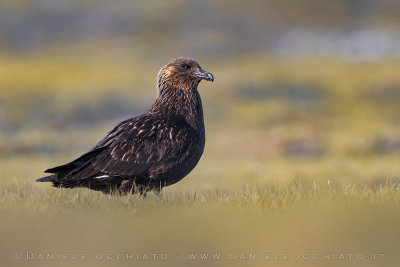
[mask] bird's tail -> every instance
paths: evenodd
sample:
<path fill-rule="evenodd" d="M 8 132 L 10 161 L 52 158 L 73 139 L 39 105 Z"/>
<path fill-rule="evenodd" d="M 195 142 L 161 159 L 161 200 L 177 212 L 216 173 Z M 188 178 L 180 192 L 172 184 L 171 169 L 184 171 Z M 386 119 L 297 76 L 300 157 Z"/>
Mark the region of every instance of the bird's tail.
<path fill-rule="evenodd" d="M 37 182 L 55 182 L 57 177 L 57 175 L 55 174 L 53 175 L 51 175 L 40 178 L 35 181 Z"/>

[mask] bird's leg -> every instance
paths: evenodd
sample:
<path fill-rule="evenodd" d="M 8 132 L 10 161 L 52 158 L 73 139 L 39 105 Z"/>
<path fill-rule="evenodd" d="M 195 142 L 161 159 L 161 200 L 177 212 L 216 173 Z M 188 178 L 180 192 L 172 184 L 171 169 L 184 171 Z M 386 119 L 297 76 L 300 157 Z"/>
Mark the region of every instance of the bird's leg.
<path fill-rule="evenodd" d="M 149 187 L 140 185 L 137 185 L 137 189 L 136 187 L 138 193 L 142 196 L 144 197 L 142 198 L 146 198 L 147 194 L 147 193 L 150 189 Z"/>
<path fill-rule="evenodd" d="M 153 191 L 156 196 L 160 196 L 161 191 L 161 187 L 156 187 L 152 189 L 154 190 Z"/>

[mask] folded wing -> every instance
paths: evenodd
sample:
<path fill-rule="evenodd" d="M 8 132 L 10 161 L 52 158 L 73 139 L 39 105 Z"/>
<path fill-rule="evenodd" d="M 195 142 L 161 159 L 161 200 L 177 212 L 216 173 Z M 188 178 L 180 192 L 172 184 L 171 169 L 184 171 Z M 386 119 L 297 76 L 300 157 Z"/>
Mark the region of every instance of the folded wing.
<path fill-rule="evenodd" d="M 172 119 L 143 115 L 121 122 L 111 131 L 90 151 L 72 162 L 65 165 L 46 170 L 47 173 L 53 173 L 57 174 L 56 180 L 62 183 L 66 182 L 81 181 L 87 179 L 107 177 L 113 176 L 130 179 L 140 179 L 151 178 L 151 173 L 161 173 L 182 161 L 186 155 L 190 142 L 187 142 L 191 135 L 190 131 L 192 131 L 183 118 L 176 117 Z"/>

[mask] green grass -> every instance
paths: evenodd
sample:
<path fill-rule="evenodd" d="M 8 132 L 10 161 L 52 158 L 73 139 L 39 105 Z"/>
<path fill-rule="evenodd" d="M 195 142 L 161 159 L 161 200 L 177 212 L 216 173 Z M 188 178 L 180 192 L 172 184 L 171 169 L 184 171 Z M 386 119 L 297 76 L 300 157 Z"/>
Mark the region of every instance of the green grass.
<path fill-rule="evenodd" d="M 310 266 L 339 266 L 343 265 L 360 266 L 394 266 L 398 260 L 397 254 L 398 228 L 400 221 L 399 205 L 400 201 L 399 185 L 391 180 L 379 187 L 318 183 L 299 180 L 283 184 L 274 183 L 260 187 L 245 187 L 235 190 L 216 189 L 212 190 L 190 191 L 167 190 L 159 197 L 151 194 L 145 198 L 135 195 L 107 195 L 82 189 L 73 190 L 39 187 L 32 183 L 12 183 L 0 189 L 1 212 L 4 216 L 1 222 L 1 236 L 11 242 L 3 243 L 1 249 L 5 255 L 7 265 L 15 264 L 14 254 L 17 250 L 23 253 L 33 251 L 36 255 L 50 251 L 54 253 L 86 253 L 88 258 L 85 263 L 90 266 L 99 264 L 131 266 L 132 261 L 99 261 L 94 258 L 99 253 L 136 253 L 166 253 L 169 260 L 135 261 L 141 265 L 181 266 L 194 265 L 231 266 L 235 264 L 246 266 L 263 266 L 271 264 L 279 266 Z M 247 257 L 251 253 L 285 254 L 346 254 L 346 260 L 299 260 L 251 260 Z M 226 256 L 246 254 L 246 260 L 188 260 L 191 253 L 219 253 Z M 362 253 L 368 258 L 375 253 L 385 253 L 382 260 L 350 260 L 347 253 Z M 55 261 L 23 260 L 18 263 L 24 265 L 36 264 L 53 265 Z M 57 261 L 60 265 L 71 266 L 69 261 Z"/>
<path fill-rule="evenodd" d="M 215 189 L 211 190 L 185 190 L 187 191 L 165 189 L 159 197 L 152 194 L 146 197 L 135 194 L 105 194 L 85 189 L 61 189 L 24 182 L 20 184 L 17 180 L 13 183 L 0 187 L 2 210 L 18 210 L 29 213 L 59 214 L 59 213 L 95 210 L 101 206 L 101 210 L 107 212 L 120 212 L 128 214 L 141 213 L 150 209 L 188 208 L 201 209 L 212 207 L 218 207 L 230 209 L 240 212 L 245 212 L 251 215 L 269 214 L 301 207 L 323 208 L 331 206 L 330 201 L 337 202 L 343 205 L 363 205 L 367 207 L 371 204 L 385 205 L 389 208 L 399 208 L 400 186 L 398 182 L 389 180 L 384 184 L 372 186 L 346 185 L 335 183 L 328 180 L 327 183 L 305 181 L 300 179 L 282 184 L 277 182 L 262 186 L 247 186 L 234 190 Z"/>

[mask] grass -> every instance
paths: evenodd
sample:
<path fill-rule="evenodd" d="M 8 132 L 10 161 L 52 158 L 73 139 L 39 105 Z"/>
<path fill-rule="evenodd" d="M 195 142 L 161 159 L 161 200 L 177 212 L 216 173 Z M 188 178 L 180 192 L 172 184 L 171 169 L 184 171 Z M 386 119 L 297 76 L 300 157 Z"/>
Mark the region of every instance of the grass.
<path fill-rule="evenodd" d="M 400 236 L 397 230 L 400 219 L 399 207 L 400 199 L 398 183 L 391 181 L 376 187 L 335 184 L 331 182 L 326 184 L 299 180 L 283 184 L 276 183 L 260 187 L 245 187 L 235 190 L 224 190 L 220 189 L 196 191 L 167 190 L 159 197 L 150 194 L 145 198 L 134 195 L 107 195 L 82 189 L 73 190 L 38 187 L 31 183 L 14 183 L 1 188 L 1 211 L 4 216 L 1 223 L 2 237 L 10 241 L 1 245 L 8 264 L 14 264 L 13 254 L 17 251 L 24 254 L 32 252 L 37 256 L 41 253 L 52 253 L 87 254 L 86 265 L 131 265 L 132 260 L 115 260 L 116 253 L 133 253 L 145 254 L 155 253 L 168 255 L 169 260 L 135 260 L 140 265 L 160 265 L 167 266 L 196 265 L 230 266 L 236 264 L 247 266 L 264 266 L 268 264 L 287 266 L 297 265 L 302 266 L 339 266 L 343 265 L 360 266 L 395 266 L 397 241 Z M 345 254 L 345 260 L 282 260 L 285 253 L 290 255 L 321 254 Z M 245 257 L 245 259 L 196 260 L 190 259 L 189 255 L 202 253 L 220 254 L 224 257 Z M 21 265 L 39 264 L 53 266 L 54 260 L 25 260 L 18 261 Z M 96 254 L 111 253 L 114 260 L 96 260 Z M 349 253 L 364 254 L 365 260 L 349 260 Z M 266 260 L 264 257 L 268 253 L 279 255 L 279 260 Z M 383 259 L 366 260 L 374 254 L 383 253 Z M 263 259 L 251 260 L 249 254 L 262 254 Z M 71 266 L 68 261 L 56 263 Z"/>
<path fill-rule="evenodd" d="M 253 215 L 274 213 L 304 206 L 319 207 L 326 207 L 329 201 L 339 202 L 343 204 L 356 205 L 384 204 L 391 208 L 398 208 L 400 186 L 398 182 L 389 180 L 384 184 L 373 186 L 347 185 L 339 184 L 329 181 L 325 184 L 318 182 L 312 182 L 299 180 L 286 183 L 272 183 L 268 185 L 252 187 L 247 186 L 234 190 L 223 190 L 219 189 L 195 191 L 191 190 L 186 191 L 170 190 L 166 189 L 160 197 L 156 196 L 143 197 L 139 195 L 113 193 L 113 194 L 101 194 L 84 189 L 60 189 L 49 187 L 39 187 L 32 183 L 21 183 L 17 181 L 1 188 L 1 197 L 2 209 L 7 210 L 17 209 L 29 213 L 42 212 L 52 214 L 83 210 L 97 210 L 100 205 L 102 211 L 134 214 L 154 208 L 166 209 L 175 207 L 182 208 L 196 208 L 203 209 L 211 206 L 225 208 L 248 213 Z"/>

